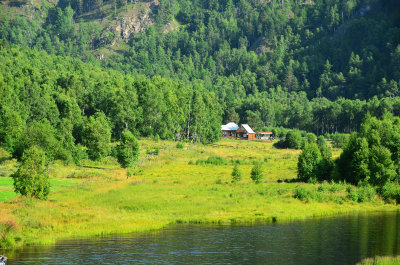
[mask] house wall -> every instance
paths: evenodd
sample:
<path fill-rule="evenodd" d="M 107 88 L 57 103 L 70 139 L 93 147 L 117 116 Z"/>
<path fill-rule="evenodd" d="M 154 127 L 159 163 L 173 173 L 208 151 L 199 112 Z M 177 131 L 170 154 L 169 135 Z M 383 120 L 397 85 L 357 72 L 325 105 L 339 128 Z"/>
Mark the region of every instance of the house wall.
<path fill-rule="evenodd" d="M 222 137 L 225 137 L 230 138 L 234 137 L 235 131 L 222 131 Z"/>

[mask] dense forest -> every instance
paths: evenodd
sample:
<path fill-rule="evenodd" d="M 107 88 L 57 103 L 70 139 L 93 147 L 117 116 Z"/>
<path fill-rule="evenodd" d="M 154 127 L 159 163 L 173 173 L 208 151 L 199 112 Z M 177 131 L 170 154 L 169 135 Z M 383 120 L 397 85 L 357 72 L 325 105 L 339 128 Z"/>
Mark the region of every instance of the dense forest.
<path fill-rule="evenodd" d="M 220 123 L 231 121 L 246 123 L 258 129 L 282 126 L 310 131 L 318 134 L 357 131 L 366 113 L 379 117 L 389 112 L 400 116 L 400 2 L 393 0 L 260 0 L 188 1 L 167 0 L 151 1 L 95 0 L 76 0 L 12 2 L 2 0 L 0 14 L 0 37 L 1 41 L 0 64 L 1 123 L 0 142 L 14 153 L 18 153 L 17 139 L 21 134 L 30 135 L 46 131 L 45 135 L 64 143 L 64 147 L 80 145 L 90 147 L 89 134 L 100 128 L 111 132 L 107 138 L 119 139 L 123 129 L 129 129 L 137 135 L 176 139 L 187 138 L 196 141 L 208 142 L 218 140 Z M 120 20 L 123 27 L 129 18 L 138 20 L 141 28 L 130 34 L 116 30 L 112 23 Z M 56 148 L 48 147 L 53 152 L 63 153 Z"/>
<path fill-rule="evenodd" d="M 106 70 L 92 64 L 84 63 L 77 59 L 46 54 L 46 52 L 30 51 L 13 48 L 4 49 L 0 49 L 0 143 L 17 157 L 21 157 L 24 150 L 33 145 L 41 146 L 50 158 L 69 161 L 83 159 L 87 153 L 91 159 L 98 159 L 111 153 L 109 142 L 113 139 L 119 139 L 123 130 L 128 129 L 138 135 L 147 136 L 158 136 L 164 139 L 180 140 L 184 138 L 202 142 L 212 142 L 217 140 L 220 134 L 221 116 L 222 111 L 218 99 L 199 84 L 188 86 L 160 77 L 146 78 L 142 76 L 134 77 L 111 70 Z"/>

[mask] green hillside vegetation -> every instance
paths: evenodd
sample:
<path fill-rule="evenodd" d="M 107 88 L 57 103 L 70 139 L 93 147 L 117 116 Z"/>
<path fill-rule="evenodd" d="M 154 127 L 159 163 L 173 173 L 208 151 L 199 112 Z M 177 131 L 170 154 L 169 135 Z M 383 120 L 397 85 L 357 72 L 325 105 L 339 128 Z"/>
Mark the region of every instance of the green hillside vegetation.
<path fill-rule="evenodd" d="M 398 100 L 400 73 L 400 31 L 399 2 L 394 0 L 309 0 L 256 1 L 252 0 L 194 1 L 161 0 L 157 1 L 87 0 L 63 0 L 58 2 L 38 1 L 17 2 L 3 1 L 0 19 L 0 38 L 8 43 L 45 51 L 52 54 L 73 56 L 89 61 L 96 61 L 103 66 L 127 73 L 140 74 L 150 77 L 158 75 L 176 80 L 185 84 L 195 84 L 215 93 L 222 107 L 224 122 L 239 121 L 260 129 L 265 126 L 281 126 L 308 130 L 320 134 L 337 131 L 350 133 L 357 130 L 367 110 L 373 115 L 380 116 L 387 110 L 396 114 L 400 113 Z"/>

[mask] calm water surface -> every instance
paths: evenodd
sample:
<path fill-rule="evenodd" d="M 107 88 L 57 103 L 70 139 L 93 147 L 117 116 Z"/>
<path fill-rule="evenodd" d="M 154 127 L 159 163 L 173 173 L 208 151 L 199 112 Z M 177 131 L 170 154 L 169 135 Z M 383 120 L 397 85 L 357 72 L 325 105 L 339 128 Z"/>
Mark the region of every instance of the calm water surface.
<path fill-rule="evenodd" d="M 400 213 L 380 213 L 378 214 L 363 214 L 321 219 L 314 219 L 283 224 L 258 225 L 248 226 L 176 225 L 151 233 L 135 234 L 78 240 L 60 241 L 52 248 L 27 248 L 18 253 L 13 254 L 8 264 L 139 264 L 354 264 L 363 258 L 380 255 L 400 255 Z"/>

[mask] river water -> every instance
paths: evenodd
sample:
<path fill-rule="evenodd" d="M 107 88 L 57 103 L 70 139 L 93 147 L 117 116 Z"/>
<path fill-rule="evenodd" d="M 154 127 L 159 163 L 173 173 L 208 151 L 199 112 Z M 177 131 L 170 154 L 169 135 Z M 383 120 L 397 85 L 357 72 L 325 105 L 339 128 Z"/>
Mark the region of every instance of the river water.
<path fill-rule="evenodd" d="M 224 226 L 214 225 L 173 225 L 161 230 L 145 233 L 99 237 L 82 240 L 73 240 L 61 241 L 51 248 L 35 247 L 28 247 L 10 257 L 8 264 L 139 264 L 354 264 L 366 257 L 400 255 L 400 213 L 389 213 L 359 214 L 319 219 L 311 219 L 289 223 L 245 226 L 241 225 Z"/>

